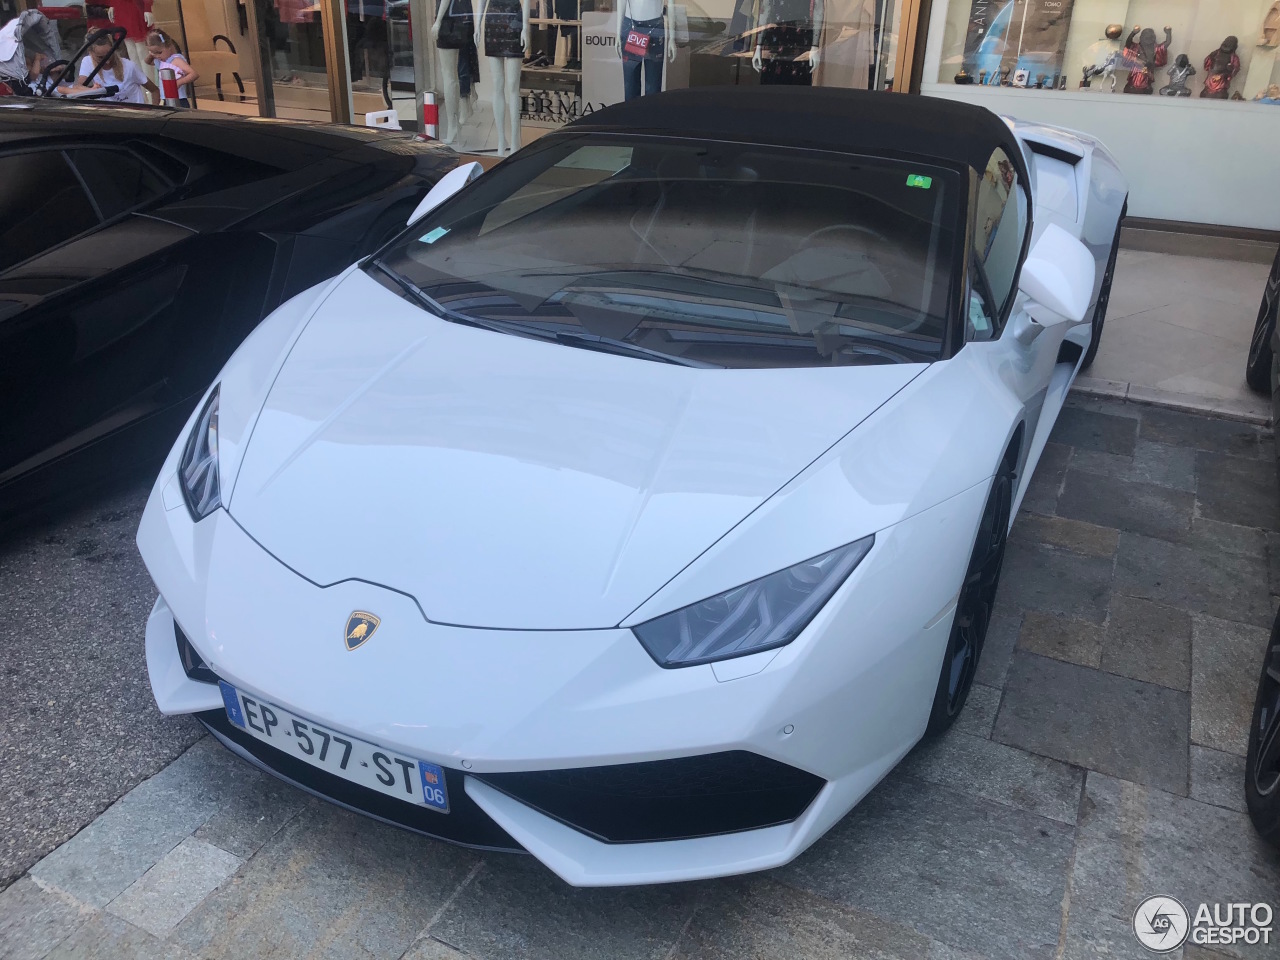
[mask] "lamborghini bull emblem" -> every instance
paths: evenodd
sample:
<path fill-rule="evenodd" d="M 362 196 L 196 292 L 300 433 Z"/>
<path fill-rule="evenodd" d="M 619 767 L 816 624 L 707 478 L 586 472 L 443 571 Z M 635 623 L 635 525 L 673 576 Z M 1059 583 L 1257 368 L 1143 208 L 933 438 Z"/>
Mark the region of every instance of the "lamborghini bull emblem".
<path fill-rule="evenodd" d="M 370 613 L 363 611 L 355 611 L 348 618 L 345 630 L 345 647 L 350 651 L 357 649 L 371 638 L 380 624 L 380 618 Z"/>

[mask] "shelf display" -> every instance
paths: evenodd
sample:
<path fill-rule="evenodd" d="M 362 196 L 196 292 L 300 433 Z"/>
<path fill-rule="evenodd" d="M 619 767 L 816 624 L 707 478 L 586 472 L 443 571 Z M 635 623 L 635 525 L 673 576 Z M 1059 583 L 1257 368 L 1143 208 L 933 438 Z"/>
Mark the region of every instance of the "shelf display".
<path fill-rule="evenodd" d="M 1245 100 L 1253 100 L 1272 83 L 1280 83 L 1280 0 L 946 0 L 933 6 L 926 82 L 1079 91 L 1149 95 L 1157 93 L 1168 99 L 1231 100 L 1236 92 Z M 1240 42 L 1239 37 L 1257 38 L 1254 44 Z"/>

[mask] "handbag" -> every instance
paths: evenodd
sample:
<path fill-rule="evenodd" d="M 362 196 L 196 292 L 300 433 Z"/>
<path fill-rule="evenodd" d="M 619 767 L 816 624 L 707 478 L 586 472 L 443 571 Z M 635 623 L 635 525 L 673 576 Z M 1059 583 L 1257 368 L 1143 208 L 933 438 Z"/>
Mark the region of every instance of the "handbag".
<path fill-rule="evenodd" d="M 624 46 L 624 51 L 629 54 L 635 57 L 643 58 L 647 56 L 651 37 L 646 33 L 632 30 L 628 32 Z"/>

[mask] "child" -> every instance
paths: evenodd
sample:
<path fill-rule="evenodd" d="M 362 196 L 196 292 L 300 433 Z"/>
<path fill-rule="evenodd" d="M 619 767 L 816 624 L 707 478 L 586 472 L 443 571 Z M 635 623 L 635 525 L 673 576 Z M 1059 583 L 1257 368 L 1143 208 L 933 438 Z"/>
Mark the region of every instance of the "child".
<path fill-rule="evenodd" d="M 173 38 L 157 28 L 153 28 L 148 32 L 146 40 L 148 52 L 146 62 L 158 68 L 165 67 L 172 69 L 175 73 L 178 84 L 178 104 L 183 107 L 190 107 L 190 88 L 198 78 L 198 74 L 182 54 Z"/>
<path fill-rule="evenodd" d="M 116 101 L 143 104 L 147 102 L 144 90 L 158 102 L 159 91 L 137 64 L 120 56 L 118 50 L 112 51 L 113 42 L 110 36 L 105 35 L 100 37 L 91 44 L 89 54 L 83 58 L 79 68 L 80 86 L 118 86 L 118 92 L 108 99 Z M 101 68 L 94 78 L 94 84 L 86 84 L 85 80 L 99 63 Z"/>

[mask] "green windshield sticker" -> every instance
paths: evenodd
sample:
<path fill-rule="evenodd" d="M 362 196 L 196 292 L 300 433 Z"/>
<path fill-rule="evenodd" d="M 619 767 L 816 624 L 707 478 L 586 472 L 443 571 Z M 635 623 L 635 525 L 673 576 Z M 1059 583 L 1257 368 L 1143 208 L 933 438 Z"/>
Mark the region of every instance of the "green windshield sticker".
<path fill-rule="evenodd" d="M 909 174 L 906 179 L 906 186 L 930 190 L 932 182 L 932 177 L 916 174 Z"/>
<path fill-rule="evenodd" d="M 430 244 L 435 242 L 450 232 L 448 228 L 436 227 L 421 238 L 422 242 Z"/>

